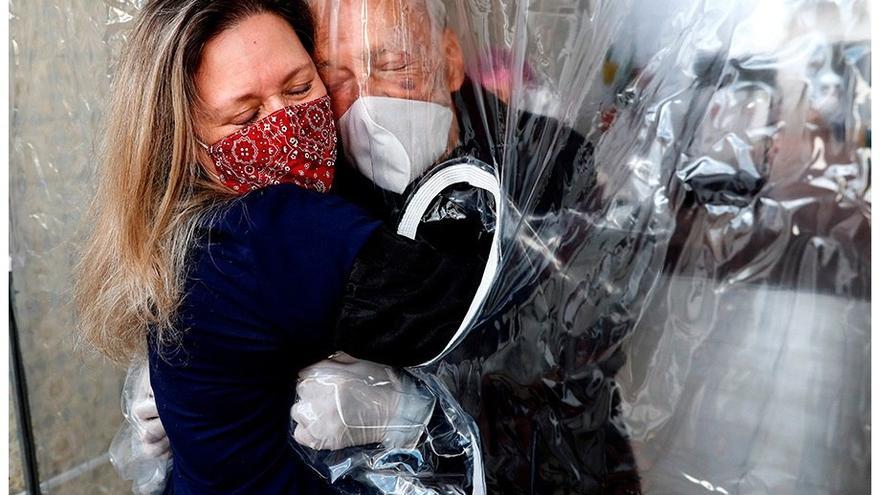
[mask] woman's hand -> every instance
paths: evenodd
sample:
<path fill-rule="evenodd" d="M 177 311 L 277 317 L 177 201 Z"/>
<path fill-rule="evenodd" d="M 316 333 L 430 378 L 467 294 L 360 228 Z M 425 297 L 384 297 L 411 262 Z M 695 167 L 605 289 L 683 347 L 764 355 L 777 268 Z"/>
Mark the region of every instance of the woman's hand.
<path fill-rule="evenodd" d="M 137 434 L 137 438 L 133 440 L 133 448 L 140 452 L 139 457 L 146 458 L 166 458 L 170 456 L 170 444 L 163 425 L 159 417 L 155 397 L 152 390 L 148 370 L 145 364 L 131 368 L 123 393 L 123 404 L 129 409 L 122 411 Z"/>
<path fill-rule="evenodd" d="M 131 419 L 135 427 L 138 437 L 142 444 L 143 453 L 147 457 L 157 458 L 170 456 L 170 444 L 163 425 L 159 417 L 155 400 L 151 388 L 147 385 L 149 393 L 132 404 Z"/>
<path fill-rule="evenodd" d="M 172 462 L 169 441 L 159 417 L 146 363 L 140 362 L 132 365 L 128 372 L 123 389 L 122 398 L 122 407 L 125 420 L 112 441 L 109 451 L 110 461 L 121 478 L 133 482 L 132 487 L 133 492 L 139 494 L 148 494 L 161 493 L 166 485 Z"/>
<path fill-rule="evenodd" d="M 419 388 L 415 380 L 408 375 L 381 364 L 355 359 L 343 352 L 327 360 L 321 361 L 300 371 L 297 389 L 297 401 L 291 408 L 291 418 L 296 423 L 294 439 L 304 446 L 317 450 L 336 450 L 353 446 L 380 443 L 389 448 L 412 448 L 417 444 L 432 413 L 435 401 L 434 397 Z"/>

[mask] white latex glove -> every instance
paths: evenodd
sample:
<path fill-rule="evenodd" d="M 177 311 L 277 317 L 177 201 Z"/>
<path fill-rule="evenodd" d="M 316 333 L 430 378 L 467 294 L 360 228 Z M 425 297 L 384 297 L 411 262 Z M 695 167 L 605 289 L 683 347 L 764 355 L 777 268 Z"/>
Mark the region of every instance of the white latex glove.
<path fill-rule="evenodd" d="M 148 368 L 145 363 L 135 363 L 129 369 L 122 392 L 122 411 L 125 419 L 111 444 L 109 451 L 110 461 L 122 479 L 132 481 L 132 492 L 137 495 L 160 495 L 165 487 L 172 463 L 169 441 L 158 415 L 155 399 L 150 385 Z"/>
<path fill-rule="evenodd" d="M 302 445 L 317 450 L 336 450 L 353 446 L 380 443 L 387 448 L 412 448 L 417 444 L 432 413 L 435 401 L 433 396 L 420 390 L 414 379 L 385 365 L 356 359 L 341 353 L 306 368 L 300 372 L 297 390 L 297 401 L 291 408 L 291 419 L 296 422 L 293 438 Z"/>
<path fill-rule="evenodd" d="M 168 439 L 163 426 L 159 417 L 154 397 L 151 395 L 132 405 L 132 419 L 135 423 L 135 427 L 138 437 L 143 444 L 143 452 L 148 457 L 155 457 L 157 458 L 170 456 L 170 443 Z"/>
<path fill-rule="evenodd" d="M 127 401 L 129 408 L 124 413 L 136 432 L 140 445 L 135 445 L 135 450 L 139 449 L 145 458 L 166 458 L 170 456 L 170 444 L 163 425 L 159 417 L 154 395 L 150 384 L 149 373 L 145 366 L 130 376 L 126 383 L 126 390 L 124 390 L 124 405 Z"/>

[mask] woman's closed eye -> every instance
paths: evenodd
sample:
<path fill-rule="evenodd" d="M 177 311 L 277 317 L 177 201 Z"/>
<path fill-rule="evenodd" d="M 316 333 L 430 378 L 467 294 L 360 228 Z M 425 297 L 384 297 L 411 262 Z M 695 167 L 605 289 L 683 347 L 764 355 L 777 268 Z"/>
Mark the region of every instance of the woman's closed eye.
<path fill-rule="evenodd" d="M 242 113 L 236 116 L 231 122 L 234 125 L 240 126 L 244 126 L 256 121 L 259 114 L 259 109 L 254 109 Z"/>
<path fill-rule="evenodd" d="M 242 112 L 235 116 L 229 123 L 240 127 L 246 126 L 258 120 L 261 114 L 261 108 L 253 108 Z M 296 99 L 301 98 L 309 94 L 313 88 L 312 82 L 309 83 L 297 85 L 283 92 L 283 96 L 287 99 Z"/>
<path fill-rule="evenodd" d="M 290 89 L 285 91 L 285 96 L 300 97 L 306 95 L 312 90 L 312 82 L 296 86 Z"/>

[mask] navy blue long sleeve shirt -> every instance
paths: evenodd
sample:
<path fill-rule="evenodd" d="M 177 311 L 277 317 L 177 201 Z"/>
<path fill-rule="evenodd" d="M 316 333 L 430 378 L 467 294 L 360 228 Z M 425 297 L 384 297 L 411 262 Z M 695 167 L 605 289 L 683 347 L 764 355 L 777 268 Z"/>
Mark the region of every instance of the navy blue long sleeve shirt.
<path fill-rule="evenodd" d="M 256 191 L 232 202 L 202 233 L 198 246 L 193 249 L 184 298 L 179 313 L 180 346 L 160 350 L 153 341 L 149 347 L 151 379 L 160 415 L 171 442 L 174 464 L 167 494 L 313 494 L 332 493 L 326 484 L 300 462 L 288 444 L 289 408 L 293 404 L 297 371 L 334 351 L 332 329 L 343 290 L 356 255 L 380 223 L 368 218 L 361 210 L 333 196 L 317 194 L 288 184 Z"/>
<path fill-rule="evenodd" d="M 417 364 L 443 349 L 460 322 L 479 283 L 482 261 L 444 257 L 425 243 L 401 238 L 354 206 L 335 196 L 320 194 L 291 185 L 279 185 L 249 193 L 223 208 L 201 231 L 191 253 L 183 300 L 178 311 L 179 343 L 161 349 L 152 338 L 149 347 L 151 381 L 161 419 L 170 440 L 174 465 L 166 493 L 179 495 L 306 494 L 332 493 L 329 485 L 301 462 L 290 445 L 290 415 L 298 371 L 340 349 L 358 357 L 397 366 Z"/>

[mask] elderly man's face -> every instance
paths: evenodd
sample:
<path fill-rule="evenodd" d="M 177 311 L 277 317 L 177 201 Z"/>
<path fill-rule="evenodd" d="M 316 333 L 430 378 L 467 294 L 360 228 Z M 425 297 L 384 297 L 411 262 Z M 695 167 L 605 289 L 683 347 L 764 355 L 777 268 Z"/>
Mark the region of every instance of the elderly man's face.
<path fill-rule="evenodd" d="M 451 30 L 438 28 L 432 23 L 422 0 L 313 0 L 312 7 L 316 23 L 316 63 L 333 102 L 333 111 L 338 120 L 360 96 L 377 96 L 427 101 L 451 107 L 451 93 L 459 89 L 464 79 L 463 60 L 457 38 Z"/>

